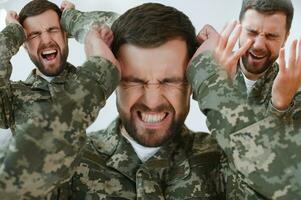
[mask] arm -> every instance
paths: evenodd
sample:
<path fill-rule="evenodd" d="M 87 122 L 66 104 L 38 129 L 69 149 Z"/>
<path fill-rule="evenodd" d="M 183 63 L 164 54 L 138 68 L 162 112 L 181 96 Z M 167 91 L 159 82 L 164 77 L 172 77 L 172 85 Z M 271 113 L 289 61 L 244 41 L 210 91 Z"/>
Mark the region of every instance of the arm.
<path fill-rule="evenodd" d="M 301 158 L 298 154 L 300 147 L 298 140 L 296 139 L 300 137 L 300 128 L 295 127 L 278 117 L 273 116 L 263 106 L 249 105 L 246 101 L 233 86 L 227 77 L 228 73 L 220 69 L 210 53 L 197 56 L 190 64 L 187 75 L 194 92 L 194 98 L 199 102 L 200 108 L 206 115 L 208 127 L 211 132 L 227 155 L 232 175 L 229 177 L 236 177 L 242 181 L 237 188 L 228 188 L 228 192 L 234 191 L 238 189 L 241 190 L 241 194 L 246 196 L 260 195 L 268 198 L 289 199 L 295 199 L 301 195 L 299 189 L 301 183 L 297 173 L 301 172 L 299 167 Z"/>
<path fill-rule="evenodd" d="M 8 128 L 14 123 L 13 116 L 13 108 L 11 104 L 11 100 L 12 96 L 10 86 L 10 78 L 12 71 L 12 66 L 10 60 L 18 51 L 20 46 L 22 45 L 25 40 L 25 34 L 23 29 L 21 25 L 17 22 L 14 16 L 15 12 L 9 11 L 6 18 L 8 25 L 1 31 L 0 36 L 0 128 Z"/>
<path fill-rule="evenodd" d="M 32 198 L 42 198 L 61 184 L 69 180 L 73 174 L 73 170 L 76 165 L 86 138 L 85 130 L 96 118 L 100 109 L 118 84 L 120 79 L 119 70 L 112 64 L 110 57 L 102 58 L 109 49 L 103 42 L 94 39 L 93 44 L 98 43 L 91 50 L 87 52 L 88 59 L 76 72 L 71 74 L 65 84 L 53 84 L 51 87 L 52 96 L 51 103 L 46 106 L 36 107 L 34 117 L 21 124 L 16 127 L 16 134 L 9 143 L 9 147 L 2 150 L 0 156 L 0 196 L 5 199 Z M 85 45 L 92 44 L 88 40 Z"/>
<path fill-rule="evenodd" d="M 69 35 L 74 36 L 77 41 L 82 42 L 83 42 L 88 31 L 92 25 L 106 25 L 110 27 L 117 18 L 118 14 L 113 12 L 101 11 L 83 12 L 76 10 L 72 8 L 69 8 L 64 10 L 62 15 L 61 22 L 63 28 L 67 31 Z"/>

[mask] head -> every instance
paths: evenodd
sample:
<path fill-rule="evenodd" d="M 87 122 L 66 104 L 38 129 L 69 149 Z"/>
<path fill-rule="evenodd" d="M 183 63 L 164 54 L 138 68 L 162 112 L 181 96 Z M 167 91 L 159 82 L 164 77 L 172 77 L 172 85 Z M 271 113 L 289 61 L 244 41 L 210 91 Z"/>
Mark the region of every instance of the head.
<path fill-rule="evenodd" d="M 189 100 L 191 92 L 190 86 L 187 83 L 185 75 L 187 65 L 189 60 L 195 51 L 197 46 L 195 31 L 193 26 L 188 17 L 174 8 L 155 3 L 147 3 L 129 10 L 117 19 L 112 26 L 112 30 L 114 34 L 114 40 L 112 46 L 113 52 L 119 61 L 122 69 L 122 80 L 117 89 L 117 106 L 123 125 L 129 134 L 139 143 L 143 145 L 152 147 L 159 146 L 178 134 L 183 125 L 189 110 Z"/>
<path fill-rule="evenodd" d="M 19 14 L 19 21 L 25 30 L 27 37 L 24 46 L 28 53 L 31 60 L 42 73 L 47 76 L 56 76 L 62 72 L 66 63 L 68 55 L 68 47 L 67 34 L 62 29 L 60 22 L 61 15 L 62 13 L 59 7 L 55 4 L 46 0 L 33 0 L 23 7 Z"/>
<path fill-rule="evenodd" d="M 253 40 L 251 46 L 242 58 L 244 66 L 243 71 L 248 78 L 256 79 L 270 67 L 271 67 L 279 55 L 279 51 L 284 45 L 289 34 L 294 12 L 293 6 L 290 0 L 243 0 L 243 2 L 239 18 L 243 28 L 240 38 L 240 46 L 244 44 L 249 39 Z"/>

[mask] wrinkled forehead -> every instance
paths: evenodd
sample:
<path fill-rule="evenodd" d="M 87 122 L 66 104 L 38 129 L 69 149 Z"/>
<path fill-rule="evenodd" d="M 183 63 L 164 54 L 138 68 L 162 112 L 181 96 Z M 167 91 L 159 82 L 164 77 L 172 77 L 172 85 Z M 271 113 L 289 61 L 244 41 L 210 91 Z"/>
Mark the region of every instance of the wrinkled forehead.
<path fill-rule="evenodd" d="M 122 45 L 119 51 L 118 60 L 120 61 L 122 69 L 122 76 L 133 76 L 138 77 L 144 79 L 163 79 L 167 77 L 184 77 L 186 69 L 188 62 L 188 54 L 187 45 L 185 41 L 180 39 L 173 39 L 163 44 L 158 47 L 148 48 L 138 47 L 130 44 L 126 44 Z"/>
<path fill-rule="evenodd" d="M 248 9 L 243 17 L 241 22 L 244 28 L 245 27 L 246 27 L 254 29 L 260 31 L 276 32 L 279 33 L 286 32 L 286 15 L 282 12 L 274 12 L 270 13 L 270 12 L 267 13 L 263 12 L 259 12 L 253 9 Z"/>
<path fill-rule="evenodd" d="M 46 29 L 52 27 L 60 27 L 60 19 L 56 12 L 52 10 L 48 10 L 38 15 L 28 17 L 24 20 L 23 25 L 23 26 L 26 30 L 37 31 L 41 29 Z"/>

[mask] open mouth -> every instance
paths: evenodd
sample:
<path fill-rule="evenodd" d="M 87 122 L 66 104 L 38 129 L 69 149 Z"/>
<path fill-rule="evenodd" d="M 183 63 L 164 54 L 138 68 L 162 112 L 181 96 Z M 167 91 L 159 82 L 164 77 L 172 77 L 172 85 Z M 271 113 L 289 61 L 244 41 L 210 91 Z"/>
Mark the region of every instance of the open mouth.
<path fill-rule="evenodd" d="M 168 112 L 154 113 L 149 113 L 138 111 L 137 112 L 137 113 L 141 121 L 143 121 L 145 123 L 159 123 L 165 120 L 169 114 Z"/>
<path fill-rule="evenodd" d="M 262 59 L 266 57 L 266 55 L 254 54 L 256 53 L 249 52 L 249 55 L 254 59 L 258 59 L 256 60 Z"/>
<path fill-rule="evenodd" d="M 52 50 L 45 50 L 41 52 L 41 57 L 46 60 L 49 61 L 54 60 L 56 57 L 58 53 L 58 51 L 54 49 L 50 49 Z"/>

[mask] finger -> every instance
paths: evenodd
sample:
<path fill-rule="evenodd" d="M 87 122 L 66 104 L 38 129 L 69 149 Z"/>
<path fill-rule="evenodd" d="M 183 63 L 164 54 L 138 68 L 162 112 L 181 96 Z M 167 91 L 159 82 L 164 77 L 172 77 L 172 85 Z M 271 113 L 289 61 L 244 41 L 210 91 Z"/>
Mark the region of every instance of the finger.
<path fill-rule="evenodd" d="M 296 52 L 297 44 L 297 40 L 294 40 L 292 43 L 291 47 L 290 48 L 290 55 L 288 64 L 288 68 L 295 68 L 296 60 Z"/>
<path fill-rule="evenodd" d="M 207 40 L 207 37 L 205 33 L 200 32 L 197 36 L 197 40 L 200 45 L 206 40 Z"/>
<path fill-rule="evenodd" d="M 62 1 L 61 6 L 61 10 L 64 10 L 67 4 L 66 1 Z"/>
<path fill-rule="evenodd" d="M 229 37 L 233 31 L 235 27 L 237 22 L 235 21 L 231 23 L 230 23 L 221 34 L 220 40 L 218 44 L 218 47 L 223 49 L 227 47 L 226 46 L 228 42 Z"/>
<path fill-rule="evenodd" d="M 279 73 L 281 73 L 285 72 L 286 67 L 285 64 L 286 63 L 285 58 L 285 49 L 283 48 L 281 48 L 279 52 Z"/>
<path fill-rule="evenodd" d="M 240 24 L 237 24 L 235 27 L 234 32 L 233 30 L 233 35 L 229 40 L 226 46 L 226 53 L 230 53 L 229 54 L 234 51 L 233 50 L 233 49 L 238 40 L 239 37 L 241 32 L 242 28 Z"/>
<path fill-rule="evenodd" d="M 231 22 L 227 22 L 223 27 L 221 31 L 220 30 L 220 34 L 222 34 L 230 23 Z"/>
<path fill-rule="evenodd" d="M 297 63 L 300 69 L 301 67 L 301 38 L 299 39 L 298 48 L 298 56 Z"/>
<path fill-rule="evenodd" d="M 242 57 L 247 51 L 251 46 L 253 42 L 251 39 L 249 39 L 244 43 L 246 44 L 243 44 L 235 53 L 234 51 L 233 58 L 233 59 L 237 59 L 236 60 L 240 59 L 240 57 Z"/>
<path fill-rule="evenodd" d="M 106 43 L 110 48 L 113 41 L 113 37 L 114 39 L 113 35 L 111 36 L 107 39 L 107 43 Z"/>

